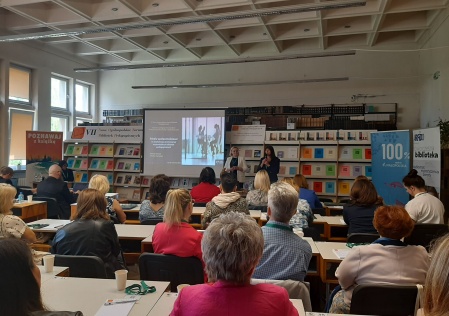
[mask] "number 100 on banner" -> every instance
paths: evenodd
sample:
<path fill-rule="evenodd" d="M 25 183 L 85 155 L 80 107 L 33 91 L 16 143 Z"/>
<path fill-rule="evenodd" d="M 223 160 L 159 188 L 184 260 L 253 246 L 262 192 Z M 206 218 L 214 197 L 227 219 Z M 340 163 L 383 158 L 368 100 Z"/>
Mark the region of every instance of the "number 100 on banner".
<path fill-rule="evenodd" d="M 403 158 L 408 159 L 410 158 L 410 154 L 408 151 L 404 151 L 404 147 L 403 144 L 399 143 L 395 144 L 390 143 L 388 144 L 381 144 L 382 150 L 382 159 L 385 160 L 395 160 L 399 161 L 403 159 Z"/>

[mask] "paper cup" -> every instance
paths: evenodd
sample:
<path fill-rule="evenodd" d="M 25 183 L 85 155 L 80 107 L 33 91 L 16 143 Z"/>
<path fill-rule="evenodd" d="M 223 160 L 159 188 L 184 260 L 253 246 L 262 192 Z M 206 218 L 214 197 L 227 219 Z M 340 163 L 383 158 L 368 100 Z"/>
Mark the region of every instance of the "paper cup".
<path fill-rule="evenodd" d="M 177 292 L 180 293 L 180 291 L 184 288 L 188 286 L 190 286 L 190 284 L 179 284 L 177 287 Z"/>
<path fill-rule="evenodd" d="M 300 228 L 293 228 L 293 232 L 300 237 L 304 237 L 304 233 L 302 229 Z"/>
<path fill-rule="evenodd" d="M 32 202 L 33 198 L 33 195 L 28 195 L 27 198 L 28 202 Z"/>
<path fill-rule="evenodd" d="M 47 255 L 43 257 L 44 269 L 46 273 L 52 272 L 53 271 L 55 255 Z"/>
<path fill-rule="evenodd" d="M 126 270 L 118 270 L 114 272 L 116 273 L 115 274 L 117 289 L 118 291 L 122 291 L 126 288 L 126 284 L 128 271 Z"/>

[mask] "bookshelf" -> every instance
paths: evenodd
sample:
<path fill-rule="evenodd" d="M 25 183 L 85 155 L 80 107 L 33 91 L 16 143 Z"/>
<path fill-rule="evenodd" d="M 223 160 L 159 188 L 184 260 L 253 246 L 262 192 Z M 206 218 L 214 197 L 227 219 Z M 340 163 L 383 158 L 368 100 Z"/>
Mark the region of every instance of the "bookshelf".
<path fill-rule="evenodd" d="M 78 142 L 69 140 L 64 142 L 64 157 L 67 161 L 68 167 L 74 171 L 75 182 L 88 183 L 91 177 L 96 174 L 101 174 L 106 176 L 111 186 L 111 191 L 119 193 L 120 199 L 125 199 L 134 202 L 140 202 L 143 194 L 143 190 L 148 187 L 149 179 L 141 176 L 141 170 L 142 158 L 141 153 L 142 147 L 140 143 L 136 144 L 109 143 L 89 142 Z M 142 181 L 147 184 L 142 185 Z"/>

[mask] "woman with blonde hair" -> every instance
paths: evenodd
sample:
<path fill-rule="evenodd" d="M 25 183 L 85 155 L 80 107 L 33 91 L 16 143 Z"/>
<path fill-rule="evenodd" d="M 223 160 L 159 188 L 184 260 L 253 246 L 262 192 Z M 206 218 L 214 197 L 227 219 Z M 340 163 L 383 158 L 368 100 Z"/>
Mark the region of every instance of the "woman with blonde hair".
<path fill-rule="evenodd" d="M 297 206 L 297 212 L 292 217 L 289 223 L 291 227 L 292 226 L 296 228 L 307 228 L 312 225 L 313 221 L 313 213 L 308 202 L 304 199 L 299 198 Z M 298 192 L 298 196 L 300 196 L 300 191 L 302 190 L 297 184 L 292 177 L 285 177 L 281 181 L 289 184 Z"/>
<path fill-rule="evenodd" d="M 12 214 L 11 210 L 14 204 L 13 200 L 16 195 L 16 189 L 11 185 L 4 183 L 0 183 L 0 238 L 15 238 L 22 239 L 30 243 L 36 242 L 36 238 L 35 234 L 26 224 L 22 219 Z"/>
<path fill-rule="evenodd" d="M 81 255 L 96 256 L 103 260 L 106 272 L 109 278 L 114 278 L 114 271 L 122 269 L 126 269 L 114 223 L 110 220 L 110 216 L 106 212 L 106 198 L 101 192 L 95 189 L 87 189 L 80 192 L 77 202 L 77 212 L 73 217 L 73 222 L 66 225 L 59 230 L 54 237 L 51 252 L 55 254 L 66 255 Z"/>
<path fill-rule="evenodd" d="M 270 181 L 269 176 L 266 170 L 260 170 L 255 174 L 254 186 L 254 190 L 249 191 L 246 196 L 246 199 L 249 205 L 256 206 L 266 206 L 268 201 L 268 191 L 270 188 Z"/>
<path fill-rule="evenodd" d="M 448 314 L 449 308 L 449 234 L 446 235 L 436 240 L 431 249 L 431 258 L 429 270 L 428 270 L 424 287 L 423 302 L 423 310 L 425 316 L 444 316 Z"/>
<path fill-rule="evenodd" d="M 106 211 L 114 222 L 115 223 L 124 223 L 126 220 L 126 215 L 122 208 L 117 200 L 111 197 L 106 197 L 107 205 Z M 109 192 L 110 187 L 108 179 L 104 175 L 96 174 L 91 179 L 89 182 L 89 188 L 95 189 L 99 190 L 103 195 Z"/>
<path fill-rule="evenodd" d="M 176 189 L 168 191 L 165 203 L 164 222 L 156 225 L 153 235 L 152 242 L 154 253 L 174 255 L 181 257 L 196 257 L 202 261 L 202 255 L 201 246 L 202 234 L 192 227 L 188 222 L 193 210 L 193 201 L 189 193 L 186 189 Z"/>

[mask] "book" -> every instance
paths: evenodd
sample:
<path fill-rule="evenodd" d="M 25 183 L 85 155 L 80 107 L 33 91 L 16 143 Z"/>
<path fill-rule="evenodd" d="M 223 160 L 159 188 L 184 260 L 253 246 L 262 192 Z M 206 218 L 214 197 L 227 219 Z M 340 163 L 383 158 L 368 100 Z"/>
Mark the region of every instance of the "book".
<path fill-rule="evenodd" d="M 333 253 L 337 256 L 337 258 L 341 259 L 345 259 L 346 257 L 349 253 L 350 249 L 332 249 Z"/>
<path fill-rule="evenodd" d="M 131 168 L 131 163 L 127 162 L 126 161 L 124 169 L 126 170 L 130 170 Z"/>
<path fill-rule="evenodd" d="M 366 148 L 365 151 L 365 159 L 372 159 L 372 153 L 370 148 Z"/>
<path fill-rule="evenodd" d="M 138 162 L 134 163 L 134 169 L 135 171 L 139 171 L 140 169 L 140 164 L 141 163 Z"/>
<path fill-rule="evenodd" d="M 323 192 L 323 183 L 319 181 L 315 181 L 317 182 L 313 182 L 313 189 L 316 193 L 320 193 Z"/>
<path fill-rule="evenodd" d="M 365 166 L 365 176 L 368 177 L 372 177 L 372 167 L 370 166 Z"/>
<path fill-rule="evenodd" d="M 298 159 L 298 148 L 296 147 L 289 147 L 288 149 L 287 147 L 286 158 L 291 159 Z"/>
<path fill-rule="evenodd" d="M 84 145 L 82 146 L 81 155 L 87 155 L 88 153 L 88 146 L 86 145 Z"/>
<path fill-rule="evenodd" d="M 87 169 L 88 167 L 88 160 L 86 159 L 82 159 L 81 162 L 80 168 L 83 169 Z"/>
<path fill-rule="evenodd" d="M 67 146 L 65 154 L 68 155 L 72 155 L 74 151 L 74 145 L 71 144 Z"/>
<path fill-rule="evenodd" d="M 340 168 L 340 176 L 343 177 L 350 177 L 351 173 L 350 175 L 350 166 L 346 165 L 341 165 Z"/>
<path fill-rule="evenodd" d="M 124 162 L 118 162 L 117 165 L 117 169 L 124 169 Z"/>
<path fill-rule="evenodd" d="M 324 176 L 325 174 L 326 169 L 321 165 L 319 164 L 315 164 L 317 165 L 312 165 L 312 174 L 315 176 Z"/>
<path fill-rule="evenodd" d="M 87 183 L 88 181 L 88 174 L 86 173 L 82 173 L 81 182 Z"/>
<path fill-rule="evenodd" d="M 80 168 L 82 161 L 81 159 L 76 159 L 74 165 L 74 167 L 72 168 L 76 169 Z"/>
<path fill-rule="evenodd" d="M 82 150 L 82 146 L 80 145 L 76 145 L 74 148 L 73 154 L 76 155 L 80 155 Z"/>
<path fill-rule="evenodd" d="M 99 155 L 102 156 L 106 156 L 107 151 L 107 147 L 105 146 L 100 146 L 99 151 Z"/>
<path fill-rule="evenodd" d="M 303 148 L 302 151 L 302 158 L 312 158 L 312 149 L 310 148 Z"/>
<path fill-rule="evenodd" d="M 133 191 L 132 198 L 134 200 L 140 200 L 140 189 L 136 189 Z"/>
<path fill-rule="evenodd" d="M 352 176 L 355 177 L 362 175 L 362 167 L 360 166 L 353 166 L 353 169 Z"/>
<path fill-rule="evenodd" d="M 113 184 L 113 175 L 114 174 L 110 173 L 106 175 L 108 176 L 107 177 L 109 184 Z"/>
<path fill-rule="evenodd" d="M 309 175 L 313 174 L 312 173 L 312 166 L 310 165 L 302 165 L 302 173 L 304 176 Z"/>
<path fill-rule="evenodd" d="M 297 173 L 297 167 L 292 167 L 294 166 L 290 167 L 289 168 L 289 175 L 296 175 Z"/>
<path fill-rule="evenodd" d="M 112 159 L 107 161 L 106 169 L 111 170 L 113 170 L 114 166 L 114 164 L 113 166 L 114 162 Z"/>
<path fill-rule="evenodd" d="M 118 155 L 122 155 L 121 156 L 125 154 L 125 147 L 124 149 L 123 147 L 119 149 L 119 151 Z"/>
<path fill-rule="evenodd" d="M 75 182 L 81 182 L 82 174 L 83 173 L 77 172 L 75 174 Z"/>
<path fill-rule="evenodd" d="M 261 156 L 261 150 L 254 150 L 254 158 L 260 158 Z"/>
<path fill-rule="evenodd" d="M 126 151 L 126 155 L 131 156 L 133 155 L 133 147 L 127 147 Z"/>
<path fill-rule="evenodd" d="M 314 158 L 319 159 L 323 159 L 324 157 L 324 148 L 315 148 L 314 153 Z"/>
<path fill-rule="evenodd" d="M 124 184 L 130 184 L 132 177 L 131 175 L 126 175 L 124 178 Z"/>
<path fill-rule="evenodd" d="M 253 156 L 252 150 L 247 150 L 249 149 L 245 150 L 245 155 L 244 153 L 245 158 L 252 158 Z"/>
<path fill-rule="evenodd" d="M 108 160 L 100 160 L 99 165 L 99 169 L 106 169 L 107 161 Z"/>
<path fill-rule="evenodd" d="M 330 194 L 335 194 L 335 183 L 333 182 L 329 182 L 329 181 L 325 183 L 325 193 Z"/>
<path fill-rule="evenodd" d="M 338 191 L 339 191 L 338 194 L 341 195 L 349 195 L 350 191 L 350 184 L 347 182 L 339 182 Z"/>
<path fill-rule="evenodd" d="M 326 147 L 324 150 L 324 157 L 327 159 L 337 159 L 337 152 L 336 148 L 332 147 Z"/>
<path fill-rule="evenodd" d="M 351 158 L 356 159 L 360 159 L 364 158 L 362 156 L 362 149 L 360 148 L 354 148 L 353 151 L 353 157 Z"/>
<path fill-rule="evenodd" d="M 72 169 L 70 168 L 73 168 L 75 160 L 74 158 L 70 158 L 67 160 L 68 168 Z"/>
<path fill-rule="evenodd" d="M 123 176 L 117 176 L 116 181 L 117 184 L 121 184 L 123 180 Z"/>
<path fill-rule="evenodd" d="M 149 183 L 149 178 L 145 177 L 144 177 L 142 181 L 142 185 L 148 185 Z"/>
<path fill-rule="evenodd" d="M 93 169 L 98 169 L 99 165 L 99 161 L 98 159 L 93 159 L 91 162 L 91 164 L 90 168 Z"/>
<path fill-rule="evenodd" d="M 278 151 L 277 153 L 277 157 L 280 158 L 284 158 L 284 151 Z"/>
<path fill-rule="evenodd" d="M 140 152 L 140 148 L 139 147 L 135 147 L 137 148 L 134 148 L 133 152 L 133 156 L 139 156 Z"/>
<path fill-rule="evenodd" d="M 284 175 L 286 171 L 286 166 L 282 166 L 282 164 L 279 169 L 279 174 L 280 174 Z"/>
<path fill-rule="evenodd" d="M 335 171 L 336 167 L 335 165 L 326 165 L 326 176 L 334 176 L 336 175 Z"/>
<path fill-rule="evenodd" d="M 109 156 L 113 156 L 113 146 L 107 146 L 107 148 L 106 155 Z"/>
<path fill-rule="evenodd" d="M 93 145 L 91 149 L 90 155 L 98 155 L 99 153 L 99 146 L 97 145 Z"/>
<path fill-rule="evenodd" d="M 140 185 L 141 181 L 140 177 L 138 176 L 136 176 L 134 180 L 134 184 L 139 185 Z"/>

